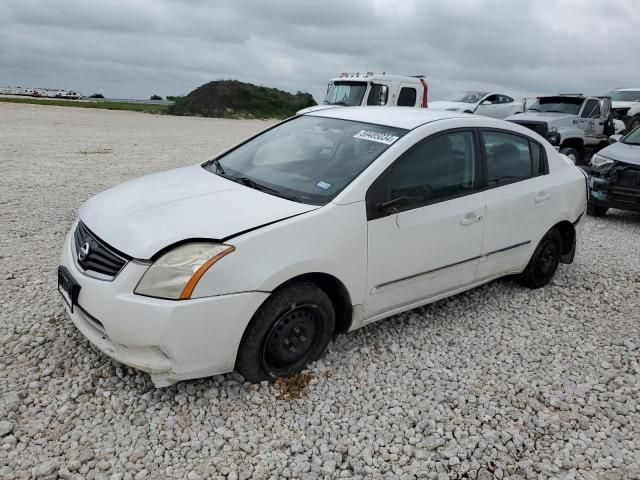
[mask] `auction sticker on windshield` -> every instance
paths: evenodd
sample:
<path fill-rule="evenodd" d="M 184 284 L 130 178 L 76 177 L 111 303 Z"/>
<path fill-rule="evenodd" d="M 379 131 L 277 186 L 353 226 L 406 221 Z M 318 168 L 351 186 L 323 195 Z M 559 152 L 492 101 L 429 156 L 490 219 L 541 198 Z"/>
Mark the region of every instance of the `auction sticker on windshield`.
<path fill-rule="evenodd" d="M 352 137 L 355 138 L 367 140 L 385 144 L 390 145 L 396 141 L 400 137 L 392 135 L 388 133 L 373 131 L 365 130 L 361 130 Z"/>

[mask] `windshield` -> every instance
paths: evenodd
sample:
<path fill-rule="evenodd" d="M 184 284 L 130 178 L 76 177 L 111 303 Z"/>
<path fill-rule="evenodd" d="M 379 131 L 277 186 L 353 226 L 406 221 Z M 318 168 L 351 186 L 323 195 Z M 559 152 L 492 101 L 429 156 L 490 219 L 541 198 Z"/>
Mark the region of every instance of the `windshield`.
<path fill-rule="evenodd" d="M 332 105 L 355 106 L 361 105 L 368 84 L 365 82 L 352 82 L 342 81 L 329 84 L 327 93 L 323 103 Z"/>
<path fill-rule="evenodd" d="M 578 97 L 548 97 L 546 98 L 539 98 L 532 106 L 528 108 L 528 111 L 538 112 L 563 113 L 577 116 L 584 101 L 584 98 Z"/>
<path fill-rule="evenodd" d="M 406 130 L 383 126 L 337 119 L 311 116 L 301 116 L 285 122 L 252 139 L 226 154 L 202 165 L 211 172 L 250 187 L 299 202 L 317 205 L 325 205 L 351 182 L 384 151 L 399 138 L 405 134 Z"/>
<path fill-rule="evenodd" d="M 640 145 L 640 127 L 637 127 L 628 134 L 623 138 L 621 140 L 622 143 L 634 145 Z"/>
<path fill-rule="evenodd" d="M 614 90 L 609 92 L 605 95 L 611 97 L 612 101 L 621 101 L 636 102 L 640 102 L 640 90 L 626 91 L 618 91 Z"/>
<path fill-rule="evenodd" d="M 446 100 L 452 102 L 473 103 L 477 103 L 488 94 L 485 92 L 466 92 L 462 93 L 459 93 Z"/>

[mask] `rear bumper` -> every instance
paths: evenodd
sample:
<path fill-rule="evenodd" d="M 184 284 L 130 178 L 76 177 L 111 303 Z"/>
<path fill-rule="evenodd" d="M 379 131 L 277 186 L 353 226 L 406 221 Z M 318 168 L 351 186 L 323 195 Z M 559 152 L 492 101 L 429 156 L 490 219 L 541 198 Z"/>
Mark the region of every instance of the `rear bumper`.
<path fill-rule="evenodd" d="M 70 233 L 66 238 L 60 262 L 80 285 L 78 303 L 72 311 L 65 303 L 67 313 L 80 332 L 96 347 L 105 354 L 126 365 L 150 373 L 156 386 L 165 386 L 181 380 L 229 372 L 234 368 L 237 351 L 246 326 L 259 306 L 269 295 L 264 292 L 246 292 L 187 300 L 176 301 L 159 299 L 137 295 L 132 292 L 148 265 L 131 260 L 112 282 L 89 277 L 80 270 L 73 259 L 73 241 Z"/>

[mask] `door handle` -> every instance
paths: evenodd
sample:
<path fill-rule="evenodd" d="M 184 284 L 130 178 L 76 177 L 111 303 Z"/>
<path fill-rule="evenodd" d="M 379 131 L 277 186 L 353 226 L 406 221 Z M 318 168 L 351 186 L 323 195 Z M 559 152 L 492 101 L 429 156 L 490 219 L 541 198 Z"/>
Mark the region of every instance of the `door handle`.
<path fill-rule="evenodd" d="M 479 222 L 483 219 L 483 216 L 470 213 L 461 220 L 461 225 L 470 225 Z"/>
<path fill-rule="evenodd" d="M 535 197 L 535 202 L 538 203 L 542 203 L 549 199 L 551 196 L 551 194 L 549 193 L 540 193 L 539 195 Z"/>

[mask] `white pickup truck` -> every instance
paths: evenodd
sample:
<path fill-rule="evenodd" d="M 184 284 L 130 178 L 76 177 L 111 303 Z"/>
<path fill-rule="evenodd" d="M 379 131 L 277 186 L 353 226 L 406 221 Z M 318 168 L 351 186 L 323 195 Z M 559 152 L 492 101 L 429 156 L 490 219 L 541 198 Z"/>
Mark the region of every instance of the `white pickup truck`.
<path fill-rule="evenodd" d="M 427 108 L 428 87 L 422 75 L 415 76 L 387 75 L 386 73 L 376 74 L 372 72 L 361 73 L 343 73 L 329 81 L 326 95 L 322 104 L 301 110 L 296 113 L 301 114 L 338 106 L 400 106 Z"/>
<path fill-rule="evenodd" d="M 579 94 L 561 94 L 552 96 L 538 97 L 533 104 L 528 107 L 525 112 L 507 117 L 506 120 L 528 127 L 547 139 L 554 147 L 567 156 L 577 164 L 583 163 L 586 148 L 598 148 L 604 145 L 608 145 L 609 136 L 614 134 L 621 123 L 614 121 L 611 111 L 611 99 L 607 97 L 589 97 Z"/>

